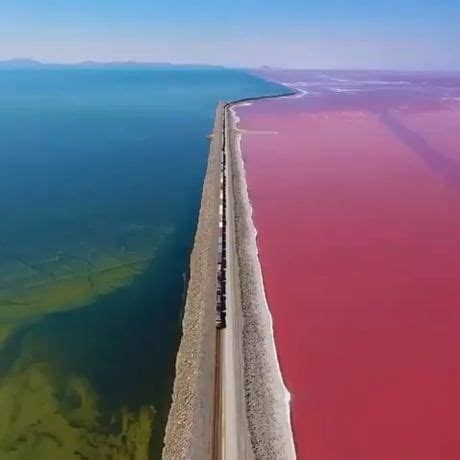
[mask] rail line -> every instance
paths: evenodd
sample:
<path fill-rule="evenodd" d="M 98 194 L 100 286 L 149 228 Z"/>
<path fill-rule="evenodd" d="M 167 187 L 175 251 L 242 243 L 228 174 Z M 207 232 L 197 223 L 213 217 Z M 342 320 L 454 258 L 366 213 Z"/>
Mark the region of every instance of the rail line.
<path fill-rule="evenodd" d="M 221 335 L 220 330 L 216 330 L 216 337 L 215 376 L 214 389 L 214 415 L 213 413 L 214 421 L 213 446 L 213 451 L 212 456 L 213 460 L 220 460 L 222 456 L 222 396 L 221 391 L 222 387 L 221 356 Z"/>
<path fill-rule="evenodd" d="M 227 187 L 227 170 L 225 134 L 227 104 L 223 108 L 222 142 L 220 153 L 221 157 L 220 166 L 220 182 L 219 215 L 218 223 L 219 227 L 218 242 L 217 286 L 216 299 L 216 331 L 215 364 L 214 401 L 213 426 L 214 424 L 212 456 L 213 460 L 222 460 L 223 423 L 222 398 L 222 337 L 223 331 L 226 327 L 226 271 L 227 267 L 226 252 L 226 236 L 227 224 L 226 220 L 227 204 L 226 199 Z"/>
<path fill-rule="evenodd" d="M 251 442 L 240 439 L 238 429 L 241 419 L 238 413 L 237 401 L 241 401 L 241 393 L 230 398 L 228 396 L 224 398 L 224 391 L 233 391 L 223 381 L 224 377 L 231 375 L 236 379 L 232 386 L 243 384 L 233 375 L 241 366 L 241 356 L 235 362 L 235 357 L 224 356 L 230 346 L 234 352 L 235 342 L 239 339 L 225 334 L 235 334 L 235 312 L 231 310 L 227 318 L 228 309 L 235 307 L 235 301 L 234 296 L 227 292 L 229 288 L 226 283 L 230 282 L 235 290 L 235 275 L 230 276 L 234 268 L 227 265 L 235 258 L 231 254 L 232 247 L 226 247 L 231 244 L 229 231 L 234 232 L 231 221 L 227 226 L 227 215 L 232 219 L 233 211 L 227 209 L 227 199 L 231 201 L 232 186 L 228 186 L 229 155 L 230 146 L 228 118 L 230 108 L 236 104 L 275 97 L 282 97 L 297 93 L 291 92 L 282 95 L 254 97 L 230 102 L 223 105 L 220 157 L 220 186 L 219 213 L 218 252 L 216 306 L 216 334 L 213 427 L 212 460 L 225 460 L 228 456 L 232 457 L 238 452 L 246 458 L 253 458 L 247 454 Z M 227 294 L 231 295 L 231 299 L 227 298 Z"/>

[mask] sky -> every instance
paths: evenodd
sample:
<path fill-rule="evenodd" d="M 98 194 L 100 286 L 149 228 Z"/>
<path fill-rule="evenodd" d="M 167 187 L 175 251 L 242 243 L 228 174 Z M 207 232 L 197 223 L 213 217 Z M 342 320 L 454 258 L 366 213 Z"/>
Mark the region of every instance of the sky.
<path fill-rule="evenodd" d="M 234 0 L 230 1 L 212 0 L 0 0 L 0 59 L 31 58 L 48 62 L 75 62 L 85 60 L 110 61 L 130 60 L 156 62 L 216 64 L 241 67 L 254 67 L 264 65 L 292 68 L 353 68 L 460 70 L 460 0 Z"/>

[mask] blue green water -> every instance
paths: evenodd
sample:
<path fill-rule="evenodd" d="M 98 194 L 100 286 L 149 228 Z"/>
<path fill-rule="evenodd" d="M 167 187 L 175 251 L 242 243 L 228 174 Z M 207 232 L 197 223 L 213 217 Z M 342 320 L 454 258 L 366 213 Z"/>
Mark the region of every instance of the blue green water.
<path fill-rule="evenodd" d="M 217 101 L 277 93 L 281 88 L 239 71 L 218 69 L 65 69 L 11 70 L 0 71 L 0 459 L 135 459 L 159 458 L 172 389 L 175 356 L 179 341 L 189 256 L 192 247 L 209 147 L 206 136 L 211 131 Z"/>

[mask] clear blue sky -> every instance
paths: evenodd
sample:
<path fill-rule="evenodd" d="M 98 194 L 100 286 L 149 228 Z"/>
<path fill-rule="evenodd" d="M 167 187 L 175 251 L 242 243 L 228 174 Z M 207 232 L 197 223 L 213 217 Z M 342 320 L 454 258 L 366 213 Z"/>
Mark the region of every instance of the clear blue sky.
<path fill-rule="evenodd" d="M 69 62 L 89 59 L 106 61 L 115 60 L 161 61 L 220 64 L 235 66 L 258 66 L 262 64 L 287 67 L 320 68 L 354 67 L 371 68 L 460 69 L 460 0 L 232 0 L 228 1 L 210 0 L 0 0 L 0 59 L 17 58 L 34 58 L 47 61 Z"/>

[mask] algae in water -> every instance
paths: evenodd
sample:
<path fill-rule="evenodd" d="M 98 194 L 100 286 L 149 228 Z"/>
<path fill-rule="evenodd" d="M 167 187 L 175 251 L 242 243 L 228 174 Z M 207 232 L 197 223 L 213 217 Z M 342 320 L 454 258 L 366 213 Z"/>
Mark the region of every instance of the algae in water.
<path fill-rule="evenodd" d="M 58 368 L 52 357 L 32 358 L 31 350 L 38 346 L 33 340 L 23 340 L 19 351 L 9 368 L 3 369 L 0 379 L 0 459 L 5 460 L 52 460 L 81 459 L 148 460 L 150 440 L 155 412 L 152 406 L 145 405 L 133 411 L 123 406 L 111 414 L 103 410 L 100 396 L 94 390 L 86 378 Z M 82 307 L 97 308 L 97 304 L 92 305 L 98 297 L 109 294 L 131 283 L 152 262 L 155 252 L 152 240 L 133 251 L 124 246 L 120 249 L 75 256 L 60 253 L 40 264 L 17 262 L 7 276 L 0 276 L 0 354 L 15 332 L 46 315 Z M 154 241 L 157 245 L 159 240 L 156 234 Z"/>
<path fill-rule="evenodd" d="M 150 439 L 154 417 L 154 409 L 150 406 L 144 406 L 137 412 L 133 413 L 124 408 L 117 414 L 113 414 L 109 429 L 106 424 L 101 424 L 102 415 L 98 407 L 98 397 L 87 382 L 82 377 L 61 375 L 48 363 L 36 363 L 24 367 L 19 363 L 0 384 L 0 459 L 9 460 L 34 459 L 38 460 L 67 459 L 78 458 L 85 459 L 148 460 Z"/>

